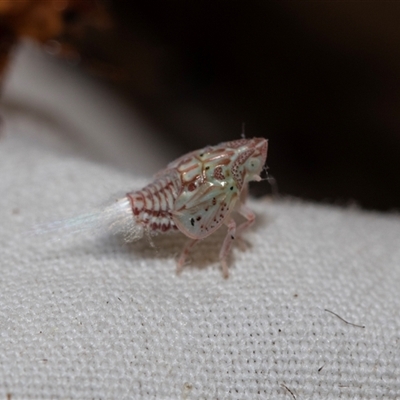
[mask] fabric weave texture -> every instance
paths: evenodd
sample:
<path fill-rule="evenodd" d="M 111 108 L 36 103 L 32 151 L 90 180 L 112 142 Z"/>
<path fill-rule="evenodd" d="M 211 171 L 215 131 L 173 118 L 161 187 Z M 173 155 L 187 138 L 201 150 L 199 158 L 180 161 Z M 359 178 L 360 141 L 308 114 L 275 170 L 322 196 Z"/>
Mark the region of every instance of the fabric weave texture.
<path fill-rule="evenodd" d="M 60 216 L 74 215 L 110 197 L 113 192 L 141 187 L 145 181 L 94 163 L 54 153 L 33 145 L 17 134 L 2 138 L 0 146 L 0 238 L 1 246 L 0 269 L 0 396 L 12 395 L 12 399 L 44 398 L 91 399 L 288 399 L 294 396 L 299 399 L 400 399 L 400 220 L 398 216 L 318 205 L 292 200 L 272 201 L 268 198 L 248 201 L 257 214 L 257 222 L 244 236 L 249 247 L 244 251 L 234 248 L 229 279 L 224 281 L 218 262 L 218 251 L 225 232 L 219 232 L 194 247 L 190 263 L 179 277 L 175 272 L 176 257 L 187 239 L 180 234 L 155 237 L 153 246 L 146 240 L 127 245 L 118 238 L 88 233 L 62 236 L 58 233 L 34 236 L 22 234 L 29 225 Z M 351 325 L 328 311 L 336 313 L 347 321 L 361 326 Z"/>
<path fill-rule="evenodd" d="M 32 235 L 29 229 L 36 224 L 76 215 L 142 186 L 151 179 L 149 168 L 173 159 L 173 155 L 132 112 L 121 113 L 121 106 L 71 70 L 44 57 L 41 52 L 27 46 L 18 53 L 5 88 L 1 115 L 5 121 L 0 130 L 0 398 L 9 399 L 313 399 L 400 399 L 400 217 L 396 214 L 383 214 L 292 200 L 273 201 L 267 198 L 249 201 L 249 205 L 256 213 L 256 224 L 243 236 L 249 246 L 243 251 L 235 246 L 230 262 L 230 278 L 223 280 L 217 255 L 224 236 L 222 229 L 194 247 L 188 266 L 179 277 L 175 274 L 176 259 L 187 239 L 180 234 L 162 236 L 129 244 L 104 232 L 49 232 L 43 235 Z"/>

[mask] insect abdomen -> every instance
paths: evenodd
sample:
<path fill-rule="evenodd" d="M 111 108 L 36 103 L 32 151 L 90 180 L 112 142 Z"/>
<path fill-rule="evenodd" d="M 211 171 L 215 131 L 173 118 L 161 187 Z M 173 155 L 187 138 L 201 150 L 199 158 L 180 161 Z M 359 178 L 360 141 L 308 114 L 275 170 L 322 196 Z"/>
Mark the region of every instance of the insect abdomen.
<path fill-rule="evenodd" d="M 131 203 L 133 216 L 136 222 L 144 226 L 152 233 L 165 232 L 178 229 L 173 221 L 171 213 L 179 190 L 179 182 L 174 175 L 166 175 L 158 179 L 154 182 L 148 185 L 139 191 L 128 193 L 127 196 Z"/>

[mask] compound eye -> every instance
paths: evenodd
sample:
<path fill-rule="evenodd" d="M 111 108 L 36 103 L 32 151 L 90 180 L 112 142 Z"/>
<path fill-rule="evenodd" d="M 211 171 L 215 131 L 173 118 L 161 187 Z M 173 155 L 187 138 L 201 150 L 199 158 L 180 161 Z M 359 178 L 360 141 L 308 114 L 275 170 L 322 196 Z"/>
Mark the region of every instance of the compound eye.
<path fill-rule="evenodd" d="M 246 162 L 245 166 L 247 171 L 251 173 L 257 173 L 259 172 L 261 167 L 260 162 L 261 161 L 257 158 L 249 158 Z"/>

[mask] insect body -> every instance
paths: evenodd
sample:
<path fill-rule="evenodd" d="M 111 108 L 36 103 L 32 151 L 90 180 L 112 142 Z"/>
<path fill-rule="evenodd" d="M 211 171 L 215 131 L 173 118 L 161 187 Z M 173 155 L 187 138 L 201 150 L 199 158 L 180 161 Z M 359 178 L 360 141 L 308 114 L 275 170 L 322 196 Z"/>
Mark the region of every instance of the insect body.
<path fill-rule="evenodd" d="M 180 231 L 191 239 L 184 248 L 178 261 L 177 272 L 181 271 L 190 250 L 194 244 L 210 235 L 223 225 L 227 226 L 228 230 L 219 254 L 224 276 L 228 276 L 227 258 L 234 240 L 238 236 L 254 222 L 255 215 L 244 203 L 247 192 L 248 181 L 261 181 L 260 174 L 266 161 L 268 142 L 263 138 L 241 139 L 207 147 L 187 154 L 174 161 L 156 175 L 154 181 L 140 190 L 128 193 L 113 203 L 99 210 L 94 210 L 70 219 L 60 220 L 34 228 L 30 233 L 42 233 L 58 231 L 72 234 L 105 228 L 115 233 L 123 233 L 128 241 L 139 239 L 146 233 L 150 235 L 175 231 Z M 246 221 L 237 226 L 231 215 L 235 211 L 245 217 Z"/>
<path fill-rule="evenodd" d="M 151 234 L 163 233 L 170 231 L 180 231 L 192 240 L 185 246 L 179 259 L 177 269 L 181 271 L 187 256 L 194 244 L 213 233 L 224 224 L 229 228 L 220 251 L 220 256 L 224 277 L 228 276 L 227 257 L 230 251 L 233 240 L 254 222 L 255 217 L 253 212 L 245 206 L 244 202 L 247 191 L 248 182 L 261 180 L 260 175 L 266 161 L 268 142 L 263 138 L 252 139 L 243 139 L 222 143 L 216 146 L 210 146 L 187 154 L 174 161 L 156 175 L 154 181 L 139 191 L 127 193 L 134 220 L 136 226 Z M 245 217 L 246 221 L 237 226 L 231 215 L 234 210 Z"/>

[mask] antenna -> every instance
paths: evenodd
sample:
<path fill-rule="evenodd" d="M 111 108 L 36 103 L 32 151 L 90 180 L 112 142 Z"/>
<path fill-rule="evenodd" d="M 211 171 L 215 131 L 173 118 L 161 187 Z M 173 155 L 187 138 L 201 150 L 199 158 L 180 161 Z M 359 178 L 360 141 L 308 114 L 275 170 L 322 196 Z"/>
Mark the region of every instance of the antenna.
<path fill-rule="evenodd" d="M 245 131 L 245 122 L 242 122 L 242 127 L 241 138 L 244 139 L 246 138 Z"/>

